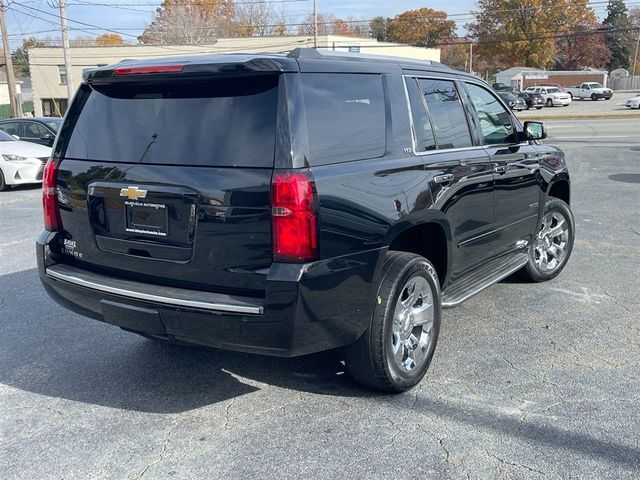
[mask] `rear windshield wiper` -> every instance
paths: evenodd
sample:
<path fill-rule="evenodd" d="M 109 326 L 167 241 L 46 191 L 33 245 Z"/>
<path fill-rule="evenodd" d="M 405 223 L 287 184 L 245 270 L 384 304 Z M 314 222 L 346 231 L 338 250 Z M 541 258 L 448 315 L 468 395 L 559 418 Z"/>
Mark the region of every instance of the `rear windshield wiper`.
<path fill-rule="evenodd" d="M 142 163 L 144 158 L 148 152 L 150 148 L 156 141 L 158 137 L 158 133 L 154 133 L 151 137 L 150 141 L 147 145 L 139 160 L 139 163 Z"/>

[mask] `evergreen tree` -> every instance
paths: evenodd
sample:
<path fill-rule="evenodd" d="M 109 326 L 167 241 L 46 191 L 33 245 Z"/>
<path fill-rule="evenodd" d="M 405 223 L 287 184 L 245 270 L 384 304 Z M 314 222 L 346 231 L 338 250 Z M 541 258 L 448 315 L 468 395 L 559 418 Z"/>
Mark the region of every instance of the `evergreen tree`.
<path fill-rule="evenodd" d="M 608 32 L 605 36 L 607 44 L 611 52 L 611 59 L 609 63 L 609 71 L 621 68 L 629 68 L 629 58 L 630 54 L 629 45 L 629 35 L 627 30 L 630 25 L 626 6 L 624 0 L 609 0 L 607 8 L 607 16 L 603 23 L 606 28 L 613 31 Z"/>

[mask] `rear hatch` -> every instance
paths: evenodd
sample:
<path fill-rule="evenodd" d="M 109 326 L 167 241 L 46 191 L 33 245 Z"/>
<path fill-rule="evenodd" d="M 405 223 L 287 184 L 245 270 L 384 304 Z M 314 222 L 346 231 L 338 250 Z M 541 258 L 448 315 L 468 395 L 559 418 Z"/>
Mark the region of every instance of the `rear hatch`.
<path fill-rule="evenodd" d="M 276 141 L 279 75 L 273 72 L 236 76 L 211 76 L 176 80 L 177 75 L 149 75 L 82 85 L 68 115 L 56 148 L 59 159 L 58 183 L 64 243 L 61 247 L 63 261 L 105 273 L 157 284 L 229 293 L 260 296 L 264 294 L 266 274 L 271 263 L 270 188 Z"/>

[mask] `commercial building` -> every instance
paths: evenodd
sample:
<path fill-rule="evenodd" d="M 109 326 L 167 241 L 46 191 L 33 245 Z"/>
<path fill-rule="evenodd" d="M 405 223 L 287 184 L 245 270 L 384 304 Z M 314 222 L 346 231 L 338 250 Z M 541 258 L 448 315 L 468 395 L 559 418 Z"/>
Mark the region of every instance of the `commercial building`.
<path fill-rule="evenodd" d="M 167 56 L 198 54 L 209 54 L 269 52 L 286 53 L 296 48 L 313 46 L 313 38 L 306 36 L 277 36 L 275 37 L 255 37 L 221 38 L 213 45 L 194 46 L 190 45 L 180 46 L 175 45 L 159 46 L 132 45 L 101 47 L 71 47 L 71 54 L 73 90 L 77 88 L 82 79 L 83 70 L 118 62 L 124 59 L 140 59 Z M 35 111 L 36 115 L 53 116 L 63 115 L 67 108 L 67 76 L 64 64 L 62 47 L 40 47 L 29 49 L 29 60 Z M 318 40 L 318 47 L 323 49 L 380 55 L 404 57 L 428 61 L 440 61 L 440 50 L 409 46 L 385 42 L 379 42 L 375 39 L 332 35 L 319 35 Z"/>
<path fill-rule="evenodd" d="M 499 72 L 495 76 L 497 82 L 506 84 L 517 90 L 523 90 L 530 86 L 534 86 L 544 84 L 558 84 L 564 87 L 573 87 L 584 82 L 597 82 L 606 86 L 608 78 L 607 71 L 593 69 L 576 71 L 548 71 L 527 67 L 515 67 Z"/>

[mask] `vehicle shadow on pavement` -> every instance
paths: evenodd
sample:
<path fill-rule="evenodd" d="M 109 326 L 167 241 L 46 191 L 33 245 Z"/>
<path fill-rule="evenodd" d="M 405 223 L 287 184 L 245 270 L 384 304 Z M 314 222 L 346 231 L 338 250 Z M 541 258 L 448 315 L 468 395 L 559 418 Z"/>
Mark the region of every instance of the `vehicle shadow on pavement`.
<path fill-rule="evenodd" d="M 261 383 L 290 389 L 322 394 L 352 396 L 372 396 L 376 394 L 357 385 L 343 371 L 337 352 L 328 352 L 297 358 L 278 358 L 232 352 L 202 347 L 182 346 L 160 343 L 72 313 L 61 307 L 48 297 L 40 284 L 36 269 L 0 276 L 0 383 L 18 389 L 52 397 L 136 411 L 159 413 L 177 413 L 224 401 L 258 390 Z M 248 382 L 236 378 L 245 377 Z"/>

